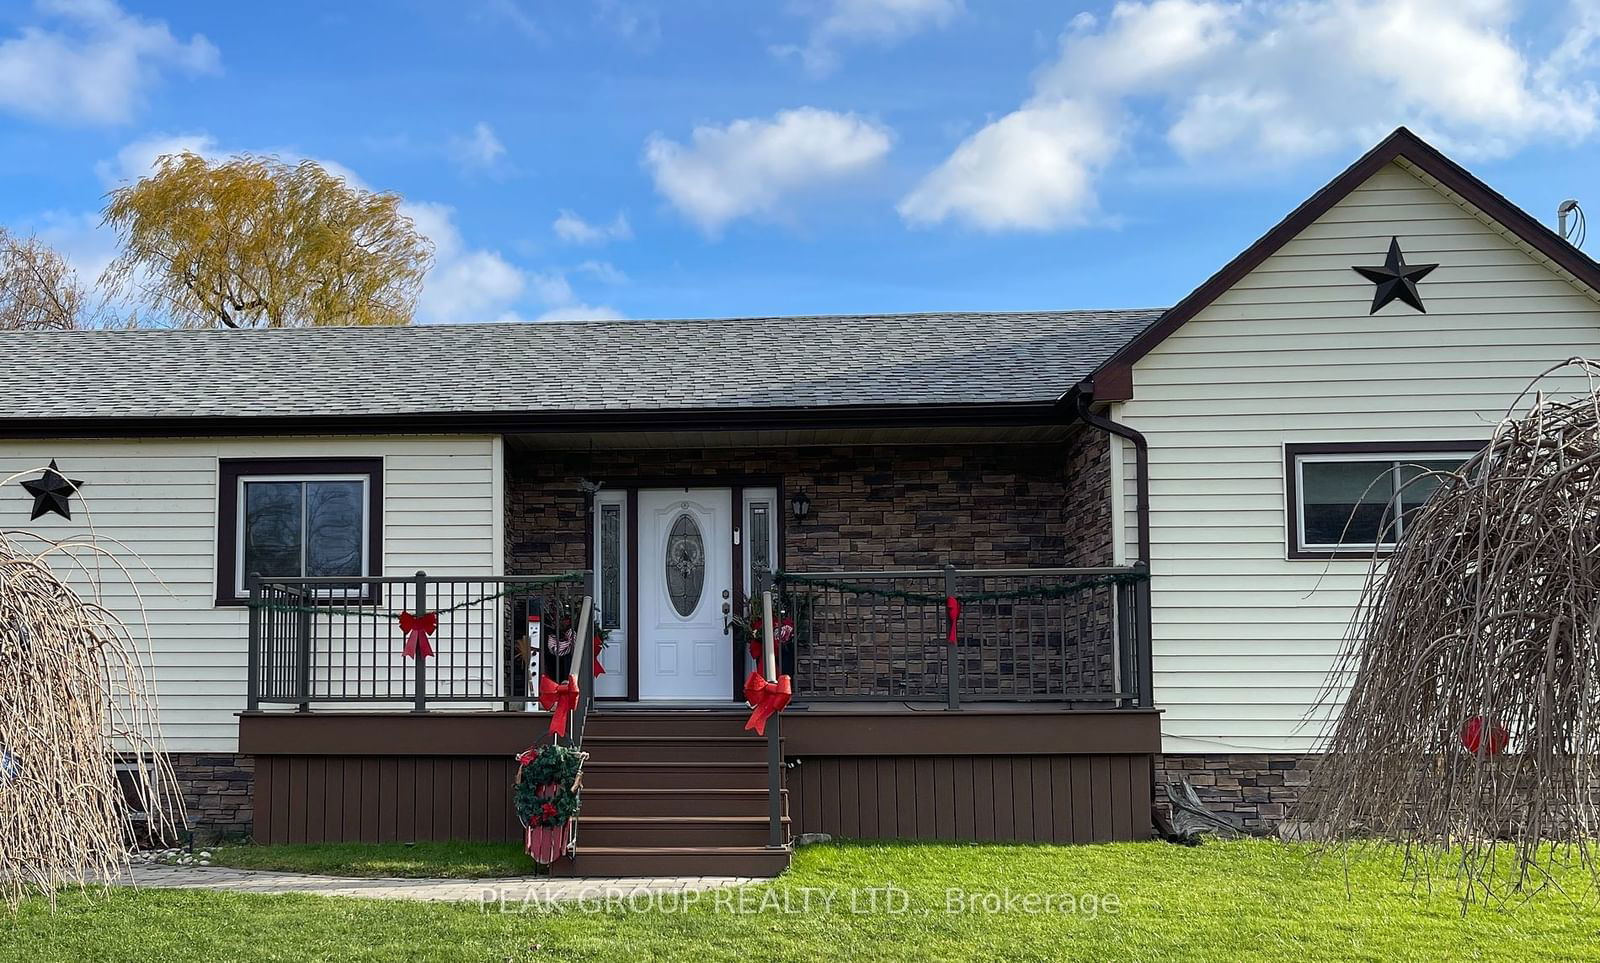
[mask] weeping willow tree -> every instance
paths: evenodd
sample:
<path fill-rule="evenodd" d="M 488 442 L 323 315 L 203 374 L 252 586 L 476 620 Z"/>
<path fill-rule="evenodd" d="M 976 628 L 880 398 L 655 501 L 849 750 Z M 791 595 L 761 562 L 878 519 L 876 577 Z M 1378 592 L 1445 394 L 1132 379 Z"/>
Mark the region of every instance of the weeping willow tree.
<path fill-rule="evenodd" d="M 1374 563 L 1323 702 L 1343 700 L 1297 816 L 1342 843 L 1371 838 L 1406 845 L 1410 867 L 1429 876 L 1444 868 L 1464 882 L 1466 898 L 1503 896 L 1548 882 L 1552 863 L 1579 863 L 1594 876 L 1600 782 L 1600 394 L 1600 364 L 1576 359 L 1548 371 L 1517 400 L 1485 449 L 1453 473 L 1425 473 L 1414 483 L 1439 485 L 1421 508 L 1407 515 L 1393 555 Z M 1556 375 L 1587 377 L 1590 390 L 1575 400 L 1554 400 L 1535 393 L 1546 378 Z"/>
<path fill-rule="evenodd" d="M 161 157 L 153 174 L 110 192 L 102 221 L 115 232 L 122 249 L 103 277 L 109 288 L 131 291 L 147 300 L 152 310 L 182 326 L 235 328 L 316 325 L 385 325 L 411 322 L 424 276 L 433 262 L 433 246 L 402 210 L 399 195 L 364 190 L 310 160 L 291 165 L 278 159 L 243 154 L 215 162 L 188 152 Z"/>
<path fill-rule="evenodd" d="M 96 597 L 97 587 L 88 598 L 71 588 L 61 572 L 76 572 L 86 584 L 101 586 L 102 576 L 125 577 L 127 572 L 91 540 L 45 541 L 27 534 L 0 532 L 0 900 L 13 912 L 27 895 L 42 893 L 53 899 L 58 887 L 110 881 L 126 871 L 136 836 L 170 837 L 183 819 L 182 804 L 166 760 L 140 648 L 129 628 Z M 144 803 L 142 821 L 125 802 L 129 793 Z"/>

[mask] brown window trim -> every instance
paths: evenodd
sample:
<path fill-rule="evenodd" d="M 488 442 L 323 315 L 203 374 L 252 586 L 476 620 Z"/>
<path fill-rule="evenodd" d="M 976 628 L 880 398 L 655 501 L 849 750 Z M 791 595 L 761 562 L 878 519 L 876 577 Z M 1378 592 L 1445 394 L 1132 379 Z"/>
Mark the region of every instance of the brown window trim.
<path fill-rule="evenodd" d="M 1474 455 L 1486 446 L 1486 440 L 1470 440 L 1395 442 L 1321 442 L 1284 444 L 1285 517 L 1287 556 L 1290 560 L 1368 559 L 1390 555 L 1390 549 L 1370 547 L 1355 549 L 1304 549 L 1300 543 L 1298 474 L 1295 461 L 1301 456 L 1330 454 L 1375 455 L 1410 453 L 1430 453 Z"/>
<path fill-rule="evenodd" d="M 369 569 L 366 578 L 382 577 L 383 461 L 382 457 L 364 458 L 310 457 L 304 458 L 219 458 L 218 526 L 216 580 L 216 606 L 244 605 L 249 600 L 236 592 L 237 574 L 238 483 L 241 476 L 260 475 L 366 475 L 369 479 L 367 487 L 368 538 L 367 553 Z M 379 602 L 380 585 L 368 583 L 368 591 L 357 599 L 342 597 L 338 601 L 358 601 L 375 604 Z"/>

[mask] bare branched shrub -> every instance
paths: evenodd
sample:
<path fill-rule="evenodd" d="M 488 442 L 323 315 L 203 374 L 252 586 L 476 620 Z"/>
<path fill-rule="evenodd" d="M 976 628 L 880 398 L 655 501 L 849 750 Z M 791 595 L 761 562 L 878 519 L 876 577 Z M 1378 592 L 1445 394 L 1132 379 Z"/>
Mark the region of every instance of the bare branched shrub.
<path fill-rule="evenodd" d="M 1465 898 L 1499 898 L 1549 882 L 1552 863 L 1578 863 L 1594 874 L 1600 764 L 1600 423 L 1600 364 L 1576 359 L 1542 374 L 1499 425 L 1486 449 L 1454 473 L 1427 473 L 1439 486 L 1422 507 L 1407 515 L 1394 553 L 1385 560 L 1376 558 L 1323 701 L 1344 703 L 1326 734 L 1311 786 L 1295 815 L 1338 842 L 1371 839 L 1406 844 L 1411 867 L 1430 878 L 1443 868 L 1465 883 Z M 1545 378 L 1575 373 L 1589 378 L 1589 393 L 1572 402 L 1534 396 L 1526 414 L 1515 414 Z"/>
<path fill-rule="evenodd" d="M 54 543 L 0 530 L 0 900 L 14 912 L 22 899 L 37 892 L 53 896 L 58 887 L 107 881 L 126 871 L 136 832 L 170 837 L 182 820 L 182 804 L 164 753 L 140 647 L 127 626 L 95 597 L 84 598 L 48 563 L 83 574 L 97 595 L 102 575 L 126 577 L 126 570 L 90 539 Z M 143 826 L 129 809 L 117 769 L 120 761 L 133 794 L 144 802 Z"/>

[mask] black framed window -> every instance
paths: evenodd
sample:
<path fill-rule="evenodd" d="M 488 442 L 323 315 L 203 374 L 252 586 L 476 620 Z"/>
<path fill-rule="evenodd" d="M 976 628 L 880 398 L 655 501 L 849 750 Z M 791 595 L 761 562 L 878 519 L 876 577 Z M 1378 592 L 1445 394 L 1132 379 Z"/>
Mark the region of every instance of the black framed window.
<path fill-rule="evenodd" d="M 350 576 L 355 582 L 325 586 L 318 594 L 349 599 L 374 595 L 377 586 L 360 583 L 359 578 L 381 575 L 382 459 L 301 458 L 297 459 L 222 459 L 219 464 L 217 602 L 234 605 L 248 598 L 246 579 L 250 573 L 282 578 Z"/>
<path fill-rule="evenodd" d="M 1454 472 L 1482 447 L 1482 442 L 1420 442 L 1412 443 L 1323 443 L 1291 444 L 1284 446 L 1289 558 L 1366 557 L 1393 547 L 1404 532 L 1407 520 L 1437 488 L 1441 480 L 1439 473 Z"/>

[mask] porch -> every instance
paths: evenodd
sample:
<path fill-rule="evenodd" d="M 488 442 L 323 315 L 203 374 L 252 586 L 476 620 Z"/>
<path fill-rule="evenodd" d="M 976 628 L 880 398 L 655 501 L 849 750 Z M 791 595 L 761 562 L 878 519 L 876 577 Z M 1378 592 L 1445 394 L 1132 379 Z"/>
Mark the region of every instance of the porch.
<path fill-rule="evenodd" d="M 257 758 L 255 835 L 266 842 L 519 837 L 510 802 L 515 754 L 540 738 L 548 721 L 535 702 L 539 677 L 579 676 L 586 790 L 578 865 L 637 868 L 655 858 L 706 867 L 766 868 L 794 834 L 1079 842 L 1147 837 L 1157 722 L 1150 695 L 1147 576 L 1143 565 L 1112 565 L 1109 452 L 1102 436 L 1081 426 L 1027 432 L 1027 445 L 922 436 L 916 444 L 864 444 L 839 436 L 814 446 L 570 450 L 547 438 L 518 440 L 505 469 L 506 568 L 538 575 L 484 576 L 432 573 L 364 579 L 271 579 L 252 584 L 249 705 L 240 722 L 240 750 Z M 794 634 L 779 647 L 779 670 L 792 678 L 794 700 L 763 740 L 746 732 L 743 682 L 753 669 L 749 609 L 766 589 Z M 430 658 L 408 659 L 394 621 L 400 612 L 437 618 Z M 580 618 L 586 600 L 603 646 L 591 660 Z"/>

